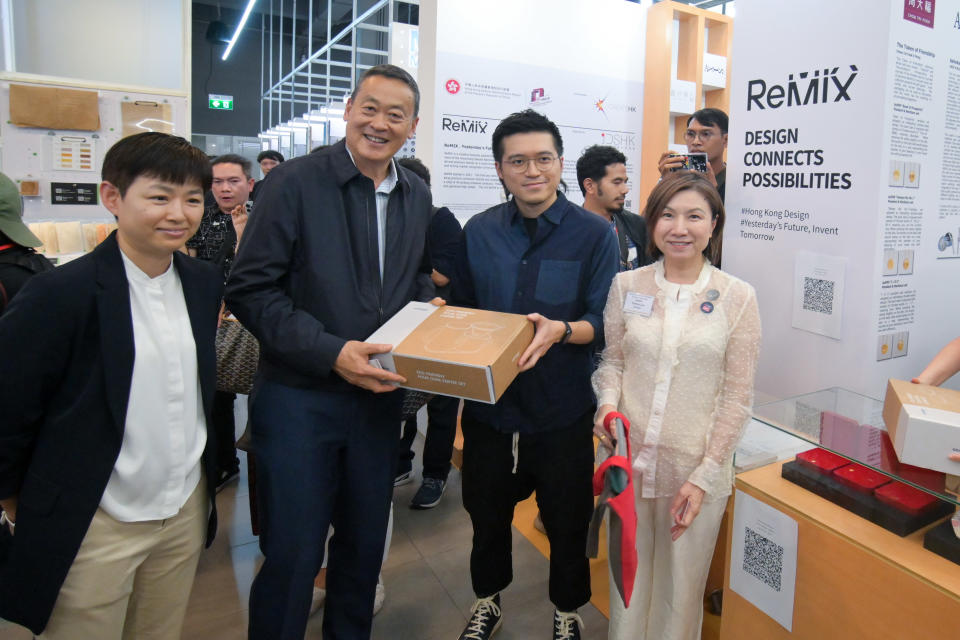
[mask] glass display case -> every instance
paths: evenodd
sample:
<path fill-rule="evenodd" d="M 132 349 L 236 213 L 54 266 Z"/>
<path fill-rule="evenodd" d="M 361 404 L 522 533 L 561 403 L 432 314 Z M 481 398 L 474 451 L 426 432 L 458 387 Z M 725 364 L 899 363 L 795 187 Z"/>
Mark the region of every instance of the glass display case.
<path fill-rule="evenodd" d="M 927 548 L 960 564 L 960 541 L 954 533 L 950 519 L 960 502 L 955 485 L 957 478 L 940 472 L 899 463 L 882 418 L 883 402 L 837 387 L 760 405 L 754 407 L 754 418 L 766 425 L 804 440 L 812 445 L 811 450 L 799 453 L 795 460 L 783 465 L 783 477 L 895 533 L 904 536 L 940 520 L 945 520 L 927 532 L 924 543 Z"/>

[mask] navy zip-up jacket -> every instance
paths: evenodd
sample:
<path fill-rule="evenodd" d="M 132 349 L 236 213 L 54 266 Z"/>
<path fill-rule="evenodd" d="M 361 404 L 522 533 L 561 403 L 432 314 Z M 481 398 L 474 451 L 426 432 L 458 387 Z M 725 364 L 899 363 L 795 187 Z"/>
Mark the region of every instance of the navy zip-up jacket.
<path fill-rule="evenodd" d="M 431 212 L 431 195 L 422 181 L 398 165 L 398 186 L 390 193 L 386 223 L 385 265 L 380 283 L 375 192 L 373 182 L 357 170 L 342 141 L 322 151 L 287 161 L 272 170 L 259 193 L 226 286 L 226 306 L 261 343 L 260 375 L 275 382 L 302 388 L 346 388 L 347 383 L 331 370 L 342 347 L 349 340 L 364 340 L 410 300 L 428 301 L 433 295 L 426 241 Z"/>

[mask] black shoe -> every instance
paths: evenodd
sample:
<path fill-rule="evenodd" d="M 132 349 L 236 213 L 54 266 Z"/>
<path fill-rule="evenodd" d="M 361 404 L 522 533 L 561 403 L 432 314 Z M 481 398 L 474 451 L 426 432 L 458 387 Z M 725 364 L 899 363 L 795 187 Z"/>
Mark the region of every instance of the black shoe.
<path fill-rule="evenodd" d="M 429 509 L 437 505 L 440 501 L 443 495 L 445 488 L 445 481 L 440 479 L 425 477 L 421 486 L 412 499 L 410 505 L 411 509 L 420 510 Z"/>
<path fill-rule="evenodd" d="M 565 612 L 555 611 L 553 638 L 555 640 L 581 640 L 581 629 L 585 626 L 580 616 L 574 612 Z"/>
<path fill-rule="evenodd" d="M 459 640 L 487 640 L 493 636 L 499 628 L 502 621 L 502 612 L 500 606 L 500 596 L 498 592 L 493 597 L 479 598 L 472 607 L 472 615 L 466 627 L 459 637 Z"/>

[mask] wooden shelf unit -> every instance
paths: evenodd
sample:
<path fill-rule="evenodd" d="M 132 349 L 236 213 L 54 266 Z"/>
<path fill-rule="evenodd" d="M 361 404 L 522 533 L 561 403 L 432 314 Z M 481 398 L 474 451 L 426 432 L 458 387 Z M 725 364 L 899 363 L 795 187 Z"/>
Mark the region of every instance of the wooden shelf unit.
<path fill-rule="evenodd" d="M 695 110 L 704 107 L 718 108 L 729 113 L 733 19 L 724 15 L 667 0 L 653 5 L 648 11 L 647 22 L 640 193 L 636 201 L 645 204 L 648 195 L 659 179 L 658 164 L 660 155 L 668 149 L 670 143 L 683 144 L 688 114 L 671 116 L 670 101 L 673 72 L 672 56 L 675 20 L 679 22 L 676 79 L 695 82 Z M 722 89 L 704 90 L 703 80 L 704 52 L 726 57 L 726 87 Z"/>

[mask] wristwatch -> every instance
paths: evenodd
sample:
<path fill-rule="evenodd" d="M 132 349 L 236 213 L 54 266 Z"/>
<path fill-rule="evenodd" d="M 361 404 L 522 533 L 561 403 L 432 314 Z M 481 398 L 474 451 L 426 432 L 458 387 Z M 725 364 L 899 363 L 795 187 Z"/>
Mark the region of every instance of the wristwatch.
<path fill-rule="evenodd" d="M 565 329 L 562 337 L 560 341 L 561 344 L 566 344 L 570 338 L 572 334 L 572 329 L 570 323 L 564 320 L 562 320 Z"/>

